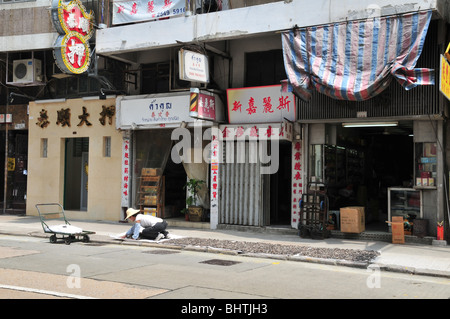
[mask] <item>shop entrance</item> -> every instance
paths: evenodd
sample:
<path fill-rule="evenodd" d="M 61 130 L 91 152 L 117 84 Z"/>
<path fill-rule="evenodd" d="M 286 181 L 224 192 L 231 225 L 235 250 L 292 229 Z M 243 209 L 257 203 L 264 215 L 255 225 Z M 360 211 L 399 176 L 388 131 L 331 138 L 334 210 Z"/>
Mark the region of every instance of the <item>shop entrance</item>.
<path fill-rule="evenodd" d="M 291 142 L 285 141 L 280 141 L 279 148 L 279 167 L 278 171 L 270 176 L 270 225 L 290 225 L 291 221 L 291 212 L 290 208 L 291 198 L 291 160 L 292 146 Z"/>
<path fill-rule="evenodd" d="M 414 155 L 413 133 L 412 122 L 399 122 L 397 126 L 391 127 L 382 127 L 346 128 L 336 124 L 336 145 L 335 150 L 325 147 L 325 166 L 324 173 L 329 186 L 330 210 L 336 210 L 348 206 L 365 206 L 366 230 L 373 231 L 387 231 L 388 209 L 388 187 L 412 187 L 413 183 L 414 165 L 413 161 Z M 330 172 L 334 169 L 334 177 Z"/>
<path fill-rule="evenodd" d="M 88 162 L 89 154 L 89 138 L 85 137 L 86 138 L 67 138 L 65 141 L 65 163 L 64 186 L 64 208 L 67 210 L 76 210 L 85 211 L 87 210 L 88 196 L 88 174 L 89 160 Z"/>

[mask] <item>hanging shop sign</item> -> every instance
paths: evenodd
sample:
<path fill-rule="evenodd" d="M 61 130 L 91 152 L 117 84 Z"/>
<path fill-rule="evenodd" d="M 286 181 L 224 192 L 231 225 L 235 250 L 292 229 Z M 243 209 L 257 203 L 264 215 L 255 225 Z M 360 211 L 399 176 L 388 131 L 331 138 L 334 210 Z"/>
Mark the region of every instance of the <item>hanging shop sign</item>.
<path fill-rule="evenodd" d="M 126 0 L 114 0 L 113 5 L 112 24 L 118 24 L 131 23 L 141 21 L 146 21 L 169 17 L 184 14 L 186 10 L 186 0 L 132 0 L 134 1 Z"/>
<path fill-rule="evenodd" d="M 227 89 L 227 100 L 229 123 L 260 123 L 281 122 L 285 119 L 291 121 L 295 121 L 296 117 L 296 107 L 293 93 L 281 92 L 281 85 L 272 85 L 274 86 L 253 87 L 247 88 Z"/>
<path fill-rule="evenodd" d="M 186 50 L 181 49 L 179 52 L 179 71 L 180 79 L 182 80 L 194 82 L 207 83 L 209 82 L 209 72 L 208 57 L 202 54 Z"/>
<path fill-rule="evenodd" d="M 156 125 L 163 126 L 170 124 L 185 122 L 194 122 L 194 119 L 189 116 L 189 110 L 187 106 L 189 103 L 189 94 L 178 96 L 170 96 L 138 99 L 122 99 L 118 110 L 119 128 L 124 129 L 134 129 L 150 125 Z"/>
<path fill-rule="evenodd" d="M 450 48 L 450 44 L 449 44 L 446 51 L 444 55 L 441 55 L 440 60 L 440 90 L 443 95 L 448 99 L 450 100 L 450 56 L 449 52 Z"/>
<path fill-rule="evenodd" d="M 59 35 L 54 44 L 54 52 L 55 62 L 62 72 L 70 74 L 80 74 L 86 72 L 89 67 L 90 61 L 90 54 L 89 40 L 92 36 L 94 31 L 93 25 L 94 21 L 94 16 L 91 10 L 88 14 L 86 9 L 79 0 L 74 0 L 66 3 L 61 0 L 53 0 L 51 12 L 52 21 Z"/>
<path fill-rule="evenodd" d="M 202 119 L 216 121 L 216 113 L 215 98 L 214 96 L 201 93 L 198 88 L 191 88 L 190 93 L 189 115 L 192 117 Z"/>

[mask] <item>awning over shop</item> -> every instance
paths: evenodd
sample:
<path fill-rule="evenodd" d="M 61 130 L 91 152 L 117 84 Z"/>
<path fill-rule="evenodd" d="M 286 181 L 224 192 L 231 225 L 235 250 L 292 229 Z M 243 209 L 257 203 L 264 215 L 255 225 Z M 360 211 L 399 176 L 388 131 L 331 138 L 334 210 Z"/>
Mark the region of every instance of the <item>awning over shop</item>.
<path fill-rule="evenodd" d="M 432 12 L 425 11 L 396 16 L 372 18 L 298 29 L 282 32 L 282 40 L 284 60 L 288 80 L 284 84 L 284 91 L 292 91 L 303 100 L 309 101 L 313 89 L 333 98 L 341 100 L 360 101 L 369 99 L 382 92 L 389 84 L 393 77 L 407 90 L 420 85 L 434 85 L 434 70 L 423 68 L 415 68 L 416 63 L 422 51 Z"/>

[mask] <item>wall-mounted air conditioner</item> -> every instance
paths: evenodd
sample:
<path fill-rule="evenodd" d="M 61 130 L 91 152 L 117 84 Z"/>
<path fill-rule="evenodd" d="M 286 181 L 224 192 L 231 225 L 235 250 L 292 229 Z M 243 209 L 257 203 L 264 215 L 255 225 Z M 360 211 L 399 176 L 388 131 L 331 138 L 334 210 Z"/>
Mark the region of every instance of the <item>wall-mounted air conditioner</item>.
<path fill-rule="evenodd" d="M 24 59 L 20 60 L 13 60 L 13 83 L 25 84 L 29 83 L 40 82 L 42 81 L 42 64 L 40 60 L 34 59 Z"/>

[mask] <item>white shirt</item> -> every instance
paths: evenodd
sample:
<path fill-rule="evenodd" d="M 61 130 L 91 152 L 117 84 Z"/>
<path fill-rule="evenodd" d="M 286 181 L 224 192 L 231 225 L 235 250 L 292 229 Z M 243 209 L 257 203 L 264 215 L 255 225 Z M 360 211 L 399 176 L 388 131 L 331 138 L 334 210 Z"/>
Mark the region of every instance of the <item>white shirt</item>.
<path fill-rule="evenodd" d="M 154 225 L 159 222 L 163 222 L 163 220 L 161 218 L 155 217 L 151 215 L 138 214 L 136 217 L 136 218 L 135 222 L 139 222 L 140 224 L 143 228 L 155 226 Z"/>

